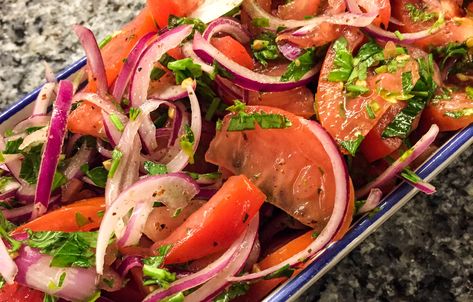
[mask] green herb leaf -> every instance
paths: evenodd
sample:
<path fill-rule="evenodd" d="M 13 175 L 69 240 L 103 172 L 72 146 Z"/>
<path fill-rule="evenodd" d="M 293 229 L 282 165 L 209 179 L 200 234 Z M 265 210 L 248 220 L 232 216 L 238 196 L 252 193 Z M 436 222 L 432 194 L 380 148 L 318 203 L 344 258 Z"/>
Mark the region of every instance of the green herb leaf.
<path fill-rule="evenodd" d="M 181 148 L 184 152 L 189 158 L 189 163 L 192 164 L 194 163 L 194 142 L 195 144 L 194 134 L 190 126 L 186 125 L 185 124 L 184 130 L 185 130 L 183 135 L 181 136 L 180 140 L 180 144 Z"/>
<path fill-rule="evenodd" d="M 473 115 L 473 108 L 465 108 L 465 109 L 454 111 L 445 112 L 444 115 L 456 119 Z"/>
<path fill-rule="evenodd" d="M 94 250 L 96 247 L 98 232 L 78 232 L 72 233 L 48 231 L 46 232 L 29 232 L 29 238 L 26 243 L 31 247 L 39 249 L 41 253 L 52 256 L 51 266 L 56 267 L 77 267 L 88 268 L 95 265 L 95 255 Z"/>
<path fill-rule="evenodd" d="M 190 78 L 197 78 L 202 76 L 202 70 L 200 64 L 195 64 L 191 58 L 187 58 L 179 60 L 168 63 L 167 68 L 173 72 L 175 76 L 177 84 L 181 84 L 185 79 Z"/>
<path fill-rule="evenodd" d="M 164 164 L 155 163 L 151 161 L 145 161 L 144 164 L 144 168 L 149 175 L 159 175 L 166 174 L 168 173 L 167 168 L 168 167 Z"/>
<path fill-rule="evenodd" d="M 0 241 L 2 237 L 3 238 L 10 243 L 11 247 L 11 249 L 9 249 L 10 254 L 19 250 L 21 246 L 21 243 L 10 236 L 9 233 L 16 228 L 16 226 L 10 222 L 4 217 L 2 212 L 0 210 Z"/>
<path fill-rule="evenodd" d="M 135 121 L 137 118 L 141 113 L 141 109 L 139 108 L 131 107 L 129 111 L 129 117 L 131 121 Z"/>
<path fill-rule="evenodd" d="M 163 268 L 162 268 L 165 258 L 171 249 L 173 245 L 162 245 L 158 250 L 158 254 L 159 255 L 143 259 L 143 264 L 144 285 L 157 285 L 164 288 L 168 288 L 170 283 L 176 280 L 176 275 Z"/>
<path fill-rule="evenodd" d="M 183 292 L 179 292 L 171 296 L 165 298 L 159 301 L 162 302 L 181 302 L 185 301 L 185 296 Z"/>
<path fill-rule="evenodd" d="M 120 163 L 121 158 L 123 157 L 123 153 L 119 150 L 118 149 L 114 149 L 112 153 L 112 161 L 110 169 L 108 172 L 108 178 L 112 178 L 114 175 Z"/>
<path fill-rule="evenodd" d="M 21 165 L 20 174 L 20 178 L 21 178 L 30 184 L 36 184 L 41 162 L 42 149 L 43 145 L 38 145 L 30 148 L 29 152 L 23 152 L 24 158 Z"/>
<path fill-rule="evenodd" d="M 274 60 L 279 58 L 279 52 L 278 47 L 276 41 L 276 36 L 274 33 L 265 31 L 256 38 L 251 44 L 251 48 L 253 52 L 253 56 L 264 66 L 268 66 L 268 60 Z"/>
<path fill-rule="evenodd" d="M 356 153 L 364 138 L 364 136 L 360 134 L 360 135 L 357 136 L 357 139 L 353 140 L 343 141 L 340 142 L 340 145 L 344 148 L 353 156 L 355 156 Z"/>
<path fill-rule="evenodd" d="M 332 47 L 335 52 L 335 56 L 333 64 L 334 64 L 334 67 L 328 76 L 328 80 L 334 82 L 345 82 L 349 79 L 353 69 L 353 58 L 351 54 L 348 49 L 348 42 L 345 37 L 341 37 L 335 41 Z"/>
<path fill-rule="evenodd" d="M 202 33 L 205 31 L 206 27 L 207 27 L 205 23 L 199 19 L 195 18 L 182 17 L 178 17 L 173 15 L 170 15 L 168 19 L 168 28 L 171 29 L 177 27 L 181 25 L 193 25 L 194 29 Z"/>
<path fill-rule="evenodd" d="M 40 126 L 36 127 L 30 127 L 26 129 L 26 133 L 29 134 L 30 134 L 44 128 L 44 126 Z"/>
<path fill-rule="evenodd" d="M 473 87 L 469 86 L 468 85 L 465 89 L 465 93 L 466 93 L 468 98 L 471 100 L 473 100 Z"/>
<path fill-rule="evenodd" d="M 62 173 L 58 171 L 56 171 L 54 175 L 51 191 L 52 192 L 59 188 L 67 183 L 67 179 L 65 175 Z"/>
<path fill-rule="evenodd" d="M 310 48 L 305 50 L 307 51 L 288 65 L 286 72 L 281 76 L 281 81 L 286 82 L 293 80 L 296 81 L 300 80 L 304 75 L 314 67 L 315 63 L 315 48 Z"/>
<path fill-rule="evenodd" d="M 10 140 L 6 142 L 5 150 L 2 152 L 5 154 L 15 154 L 20 153 L 19 147 L 23 142 L 23 138 L 19 138 L 15 140 Z"/>
<path fill-rule="evenodd" d="M 376 117 L 375 113 L 374 113 L 373 109 L 369 103 L 367 104 L 366 105 L 366 110 L 367 114 L 370 119 L 375 119 Z"/>
<path fill-rule="evenodd" d="M 98 187 L 105 188 L 108 174 L 109 173 L 103 166 L 99 166 L 94 168 L 91 170 L 89 170 L 88 164 L 84 164 L 81 168 L 81 170 L 85 175 L 91 179 L 94 184 Z"/>
<path fill-rule="evenodd" d="M 253 26 L 262 28 L 265 27 L 269 27 L 269 19 L 267 18 L 253 18 L 252 20 L 252 24 Z"/>
<path fill-rule="evenodd" d="M 412 74 L 409 70 L 408 72 L 403 72 L 401 78 L 402 76 L 402 83 L 403 93 L 408 95 L 413 88 L 414 86 L 412 79 Z"/>
<path fill-rule="evenodd" d="M 424 5 L 422 8 L 418 8 L 418 7 L 411 3 L 407 3 L 406 5 L 405 3 L 405 8 L 407 11 L 411 20 L 417 23 L 418 22 L 424 22 L 429 21 L 434 19 L 438 17 L 437 13 L 433 12 L 430 13 L 426 11 L 427 9 Z"/>
<path fill-rule="evenodd" d="M 166 71 L 158 67 L 154 67 L 151 72 L 150 75 L 150 79 L 153 81 L 157 81 L 163 77 L 166 73 Z"/>
<path fill-rule="evenodd" d="M 244 112 L 240 112 L 230 118 L 229 127 L 228 125 L 227 131 L 233 131 L 254 130 L 256 123 L 263 129 L 281 129 L 290 127 L 292 124 L 290 120 L 286 116 L 279 114 L 268 114 L 263 112 L 259 113 L 254 113 L 248 114 Z"/>
<path fill-rule="evenodd" d="M 121 132 L 125 129 L 125 127 L 120 119 L 117 115 L 112 113 L 112 114 L 109 115 L 110 120 L 117 130 Z"/>
<path fill-rule="evenodd" d="M 215 302 L 229 302 L 240 296 L 244 295 L 248 292 L 250 287 L 249 284 L 245 283 L 233 283 L 229 288 L 219 295 L 212 301 Z"/>
<path fill-rule="evenodd" d="M 294 269 L 291 268 L 289 264 L 286 264 L 286 265 L 282 267 L 276 271 L 264 277 L 265 280 L 268 280 L 276 278 L 284 277 L 288 278 L 291 277 L 294 272 Z"/>

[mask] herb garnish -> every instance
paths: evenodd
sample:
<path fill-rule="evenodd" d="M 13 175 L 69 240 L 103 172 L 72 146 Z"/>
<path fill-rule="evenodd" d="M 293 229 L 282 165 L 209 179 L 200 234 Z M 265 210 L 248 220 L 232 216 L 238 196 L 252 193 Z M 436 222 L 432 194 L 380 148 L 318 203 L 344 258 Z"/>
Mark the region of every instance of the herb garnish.
<path fill-rule="evenodd" d="M 168 173 L 167 166 L 164 164 L 155 163 L 151 161 L 145 161 L 144 164 L 144 168 L 149 175 L 159 175 L 166 174 Z"/>
<path fill-rule="evenodd" d="M 94 168 L 90 170 L 88 164 L 84 164 L 80 169 L 86 176 L 90 178 L 95 185 L 102 188 L 105 188 L 107 179 L 108 172 L 103 166 L 99 166 Z"/>
<path fill-rule="evenodd" d="M 250 287 L 248 283 L 243 283 L 239 282 L 241 283 L 233 283 L 230 287 L 215 298 L 214 298 L 213 302 L 229 302 L 238 297 L 241 296 L 245 295 L 248 291 Z"/>
<path fill-rule="evenodd" d="M 274 60 L 279 58 L 279 51 L 276 42 L 276 36 L 274 33 L 265 31 L 256 38 L 251 44 L 251 48 L 253 52 L 253 56 L 264 66 L 268 66 L 268 60 Z"/>
<path fill-rule="evenodd" d="M 364 136 L 360 134 L 359 134 L 355 140 L 351 140 L 343 141 L 340 142 L 340 145 L 346 150 L 353 156 L 355 156 L 356 153 L 364 138 Z"/>
<path fill-rule="evenodd" d="M 195 139 L 194 134 L 190 126 L 186 125 L 184 127 L 184 133 L 181 137 L 179 142 L 181 147 L 181 148 L 184 152 L 189 158 L 189 163 L 192 164 L 194 163 L 194 149 Z"/>
<path fill-rule="evenodd" d="M 176 281 L 176 275 L 163 268 L 164 260 L 166 256 L 172 248 L 172 245 L 162 245 L 158 250 L 158 256 L 155 256 L 143 259 L 143 270 L 144 280 L 143 284 L 147 286 L 150 285 L 157 285 L 163 288 L 167 288 L 171 282 Z"/>
<path fill-rule="evenodd" d="M 292 80 L 297 81 L 301 79 L 304 75 L 314 67 L 315 63 L 315 56 L 316 58 L 315 48 L 310 48 L 305 50 L 307 51 L 288 65 L 286 72 L 281 76 L 281 82 L 287 82 Z"/>

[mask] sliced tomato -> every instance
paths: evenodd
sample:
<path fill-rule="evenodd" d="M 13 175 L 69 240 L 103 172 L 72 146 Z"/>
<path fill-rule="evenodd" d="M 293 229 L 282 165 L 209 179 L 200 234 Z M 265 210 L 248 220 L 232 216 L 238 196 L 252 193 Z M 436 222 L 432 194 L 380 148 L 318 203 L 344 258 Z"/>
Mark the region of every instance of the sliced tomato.
<path fill-rule="evenodd" d="M 268 201 L 280 208 L 293 217 L 303 223 L 320 231 L 325 225 L 332 212 L 335 192 L 335 180 L 330 160 L 323 147 L 317 138 L 306 125 L 302 123 L 300 118 L 288 112 L 277 108 L 258 106 L 247 106 L 246 110 L 247 114 L 260 113 L 282 115 L 290 121 L 292 126 L 281 129 L 262 129 L 257 124 L 254 130 L 236 131 L 227 131 L 232 115 L 228 115 L 224 118 L 222 130 L 218 131 L 206 155 L 206 160 L 217 165 L 221 168 L 234 174 L 243 174 L 250 178 L 268 197 Z"/>
<path fill-rule="evenodd" d="M 87 232 L 98 228 L 102 219 L 103 213 L 105 209 L 104 197 L 96 197 L 77 202 L 50 212 L 36 219 L 18 227 L 13 233 L 19 233 L 28 229 L 34 231 L 52 231 L 75 232 L 82 231 Z"/>
<path fill-rule="evenodd" d="M 344 27 L 339 25 L 324 23 L 322 23 L 309 34 L 300 37 L 294 36 L 291 32 L 283 33 L 278 36 L 278 40 L 288 41 L 303 48 L 322 46 L 335 40 L 341 35 Z M 301 0 L 292 2 L 298 2 L 294 5 L 290 2 L 282 7 L 281 17 L 290 19 L 290 17 L 295 16 L 299 17 L 300 16 L 304 17 L 309 15 L 313 15 L 314 8 L 321 14 L 333 15 L 344 12 L 346 8 L 345 0 L 336 0 L 325 2 L 319 7 L 318 1 Z M 286 5 L 288 5 L 285 10 Z"/>
<path fill-rule="evenodd" d="M 167 26 L 169 17 L 172 15 L 180 17 L 186 16 L 198 7 L 203 0 L 147 0 L 147 4 L 151 11 L 154 19 L 161 29 Z"/>
<path fill-rule="evenodd" d="M 441 12 L 444 14 L 446 22 L 444 28 L 433 34 L 429 35 L 425 38 L 417 41 L 414 44 L 420 47 L 427 48 L 432 45 L 435 46 L 441 46 L 451 42 L 463 42 L 473 36 L 473 19 L 464 16 L 464 12 L 461 6 L 462 2 L 454 0 L 431 1 L 409 0 L 401 0 L 397 1 L 392 1 L 392 9 L 393 17 L 397 18 L 403 24 L 397 27 L 402 32 L 415 32 L 431 28 L 437 20 L 437 16 Z M 414 7 L 424 12 L 433 14 L 433 17 L 425 21 L 414 19 L 408 8 Z"/>
<path fill-rule="evenodd" d="M 279 92 L 250 92 L 250 97 L 248 101 L 248 105 L 267 106 L 279 108 L 299 116 L 307 118 L 315 115 L 314 100 L 314 95 L 310 89 L 304 86 L 285 91 Z"/>
<path fill-rule="evenodd" d="M 389 0 L 358 0 L 357 3 L 365 12 L 370 13 L 378 13 L 378 17 L 373 21 L 373 25 L 380 26 L 382 23 L 386 29 L 390 21 L 391 13 L 391 4 Z"/>
<path fill-rule="evenodd" d="M 86 101 L 80 103 L 77 108 L 70 113 L 68 120 L 68 130 L 74 133 L 85 135 L 89 135 L 100 138 L 106 138 L 106 135 L 103 123 L 103 117 L 100 108 Z"/>
<path fill-rule="evenodd" d="M 223 36 L 225 37 L 213 38 L 211 42 L 213 46 L 215 46 L 218 50 L 237 63 L 249 69 L 254 69 L 254 64 L 253 60 L 251 56 L 243 45 L 232 37 L 230 36 Z"/>
<path fill-rule="evenodd" d="M 19 284 L 17 282 L 13 284 L 5 284 L 0 290 L 0 301 L 5 302 L 43 302 L 44 297 L 44 293 Z"/>
<path fill-rule="evenodd" d="M 153 245 L 153 250 L 162 245 L 169 244 L 173 245 L 165 261 L 167 264 L 182 263 L 201 258 L 227 249 L 247 227 L 250 221 L 258 212 L 266 198 L 264 194 L 244 176 L 236 176 L 230 177 L 213 197 L 193 214 L 164 240 Z"/>
<path fill-rule="evenodd" d="M 381 118 L 374 128 L 368 133 L 361 144 L 360 149 L 366 159 L 370 162 L 383 158 L 387 156 L 396 150 L 400 147 L 402 143 L 402 139 L 394 137 L 392 138 L 386 138 L 382 137 L 382 133 L 386 128 L 392 121 L 397 114 L 406 106 L 406 102 L 398 102 L 391 105 Z"/>
<path fill-rule="evenodd" d="M 285 4 L 278 6 L 277 12 L 277 16 L 283 19 L 292 19 L 303 20 L 309 16 L 313 16 L 317 14 L 319 9 L 321 5 L 321 0 L 294 0 L 292 1 L 287 1 Z"/>
<path fill-rule="evenodd" d="M 421 122 L 424 130 L 432 124 L 437 124 L 441 131 L 453 131 L 461 129 L 473 123 L 473 100 L 468 97 L 464 92 L 456 92 L 452 94 L 450 99 L 440 100 L 435 100 L 430 102 L 422 114 Z"/>
<path fill-rule="evenodd" d="M 378 121 L 391 104 L 378 95 L 376 87 L 371 87 L 371 92 L 354 98 L 349 98 L 345 95 L 343 84 L 339 82 L 333 82 L 328 80 L 328 76 L 334 67 L 335 51 L 331 46 L 326 55 L 321 71 L 317 89 L 316 102 L 318 117 L 322 125 L 332 136 L 339 143 L 345 141 L 352 141 L 357 139 L 359 135 L 366 136 L 369 131 L 376 125 Z M 348 49 L 352 52 L 361 44 L 364 39 L 363 33 L 356 29 L 348 29 L 344 31 L 344 36 L 348 42 Z M 376 109 L 374 118 L 370 117 L 365 107 L 375 105 Z M 389 81 L 394 78 L 388 74 L 384 74 L 386 85 L 394 85 Z M 396 87 L 389 87 L 388 91 L 400 89 Z M 377 81 L 372 81 L 371 85 L 379 85 Z M 370 86 L 369 77 L 367 81 Z M 378 79 L 383 81 L 383 77 Z M 400 82 L 399 76 L 398 82 Z"/>

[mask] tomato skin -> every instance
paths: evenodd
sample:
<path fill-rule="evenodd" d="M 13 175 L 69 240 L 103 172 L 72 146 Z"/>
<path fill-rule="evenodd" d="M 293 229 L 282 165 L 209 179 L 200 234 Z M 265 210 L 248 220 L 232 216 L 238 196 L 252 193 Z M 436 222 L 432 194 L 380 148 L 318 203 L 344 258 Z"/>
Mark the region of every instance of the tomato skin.
<path fill-rule="evenodd" d="M 102 219 L 100 212 L 105 210 L 105 204 L 104 197 L 97 197 L 79 201 L 67 206 L 62 207 L 46 214 L 15 229 L 13 233 L 19 233 L 28 229 L 34 231 L 60 231 L 67 232 L 90 231 L 99 227 Z M 81 226 L 77 225 L 76 216 L 77 212 L 90 222 Z"/>
<path fill-rule="evenodd" d="M 172 244 L 172 248 L 166 258 L 165 264 L 182 263 L 201 258 L 227 249 L 247 227 L 252 218 L 257 214 L 266 197 L 263 193 L 244 176 L 231 176 L 211 199 L 195 212 L 181 225 L 164 240 L 154 244 L 152 248 L 155 251 L 159 246 L 167 244 Z"/>
<path fill-rule="evenodd" d="M 241 65 L 249 69 L 254 69 L 254 63 L 252 58 L 244 46 L 232 37 L 230 36 L 225 36 L 218 38 L 212 38 L 211 42 L 213 46 L 232 60 Z"/>
<path fill-rule="evenodd" d="M 384 114 L 376 125 L 366 136 L 360 146 L 360 150 L 363 154 L 366 159 L 370 162 L 386 157 L 400 147 L 402 143 L 402 139 L 396 137 L 390 138 L 383 138 L 382 134 L 385 129 L 392 121 L 397 114 L 406 106 L 406 102 L 398 102 L 391 105 L 390 107 Z"/>
<path fill-rule="evenodd" d="M 466 109 L 473 110 L 473 100 L 469 99 L 465 92 L 456 92 L 451 95 L 451 99 L 431 101 L 424 110 L 421 120 L 422 129 L 427 129 L 432 124 L 437 124 L 441 131 L 455 131 L 464 128 L 473 122 L 473 115 L 465 116 L 457 118 L 451 117 L 447 115 L 450 112 L 455 112 Z"/>
<path fill-rule="evenodd" d="M 45 294 L 37 290 L 31 289 L 25 286 L 16 283 L 12 284 L 5 284 L 0 290 L 0 301 L 5 302 L 26 302 L 24 301 L 33 302 L 43 302 L 44 295 Z"/>
<path fill-rule="evenodd" d="M 100 108 L 88 102 L 84 101 L 74 110 L 70 114 L 68 120 L 68 130 L 74 133 L 85 135 L 90 135 L 94 137 L 102 138 L 106 138 L 106 135 L 103 123 L 103 117 Z"/>

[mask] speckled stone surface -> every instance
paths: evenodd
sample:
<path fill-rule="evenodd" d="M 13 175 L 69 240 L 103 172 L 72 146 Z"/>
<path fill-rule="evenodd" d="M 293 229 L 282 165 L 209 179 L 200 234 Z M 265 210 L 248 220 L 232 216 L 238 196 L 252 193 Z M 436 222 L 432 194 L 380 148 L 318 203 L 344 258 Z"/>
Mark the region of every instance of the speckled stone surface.
<path fill-rule="evenodd" d="M 438 191 L 434 196 L 418 195 L 317 283 L 301 301 L 473 301 L 473 149 L 471 148 L 433 181 Z M 84 24 L 93 29 L 99 39 L 119 28 L 121 24 L 131 19 L 143 5 L 144 1 L 120 0 L 66 0 L 62 1 L 46 0 L 2 0 L 0 8 L 0 110 L 15 101 L 38 85 L 43 79 L 42 60 L 47 61 L 56 71 L 84 55 L 70 26 L 77 23 Z"/>

